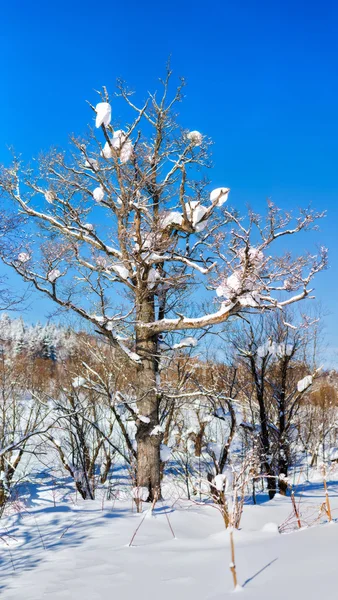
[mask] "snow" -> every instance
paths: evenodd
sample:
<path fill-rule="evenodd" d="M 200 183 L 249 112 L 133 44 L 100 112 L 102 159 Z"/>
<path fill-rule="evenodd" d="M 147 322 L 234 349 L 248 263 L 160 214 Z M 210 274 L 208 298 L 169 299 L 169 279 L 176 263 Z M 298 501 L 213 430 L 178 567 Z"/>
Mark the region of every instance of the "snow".
<path fill-rule="evenodd" d="M 297 383 L 297 388 L 298 392 L 302 392 L 306 390 L 309 386 L 311 386 L 313 381 L 313 377 L 310 375 L 309 375 L 305 377 Z"/>
<path fill-rule="evenodd" d="M 262 528 L 262 532 L 268 533 L 279 534 L 278 525 L 279 524 L 272 522 L 268 522 L 270 523 L 266 523 Z"/>
<path fill-rule="evenodd" d="M 216 201 L 216 206 L 221 207 L 227 201 L 230 190 L 231 189 L 224 187 L 226 188 L 217 188 L 213 190 L 210 194 L 210 199 L 211 203 L 215 203 Z"/>
<path fill-rule="evenodd" d="M 189 336 L 184 338 L 180 341 L 180 342 L 173 345 L 172 348 L 173 349 L 178 349 L 188 347 L 196 347 L 198 343 L 198 340 L 195 338 L 191 336 Z"/>
<path fill-rule="evenodd" d="M 270 339 L 261 345 L 257 349 L 257 353 L 258 357 L 263 358 L 268 356 L 280 358 L 284 356 L 290 356 L 293 351 L 293 345 L 291 344 L 279 343 L 279 344 Z"/>
<path fill-rule="evenodd" d="M 283 322 L 285 326 L 294 330 L 297 330 L 297 326 L 294 325 L 285 321 L 283 321 Z"/>
<path fill-rule="evenodd" d="M 57 197 L 56 198 L 56 194 L 52 191 L 46 191 L 44 195 L 46 200 L 49 204 L 53 204 L 53 203 Z"/>
<path fill-rule="evenodd" d="M 51 322 L 42 326 L 39 322 L 34 326 L 25 324 L 22 318 L 10 319 L 6 313 L 2 313 L 0 320 L 0 338 L 10 349 L 12 354 L 16 355 L 18 351 L 24 350 L 26 358 L 32 355 L 38 355 L 41 351 L 42 346 L 44 345 L 49 357 L 52 353 L 55 358 L 63 360 L 68 357 L 70 353 L 74 351 L 76 343 L 75 334 L 71 334 L 64 328 Z"/>
<path fill-rule="evenodd" d="M 149 272 L 147 282 L 148 280 L 148 285 L 149 289 L 153 289 L 161 278 L 158 270 L 153 268 L 151 268 Z"/>
<path fill-rule="evenodd" d="M 113 157 L 113 154 L 112 149 L 109 143 L 107 142 L 106 142 L 102 150 L 102 153 L 101 153 L 104 158 L 109 159 Z"/>
<path fill-rule="evenodd" d="M 72 385 L 74 389 L 84 386 L 86 383 L 86 379 L 82 377 L 78 376 L 79 377 L 74 378 L 72 382 Z"/>
<path fill-rule="evenodd" d="M 130 139 L 126 139 L 126 133 L 122 130 L 117 130 L 113 133 L 113 137 L 110 141 L 110 143 L 106 142 L 105 146 L 103 148 L 102 152 L 102 156 L 107 159 L 113 158 L 113 148 L 119 155 L 121 164 L 125 164 L 132 158 L 133 152 L 133 145 Z"/>
<path fill-rule="evenodd" d="M 219 474 L 214 477 L 213 482 L 214 485 L 218 491 L 222 491 L 225 485 L 226 477 L 226 476 L 222 474 Z"/>
<path fill-rule="evenodd" d="M 105 329 L 108 331 L 113 331 L 116 325 L 115 321 L 112 319 L 110 320 L 108 320 L 105 324 Z"/>
<path fill-rule="evenodd" d="M 154 322 L 155 327 L 156 326 L 161 323 L 161 327 L 168 327 L 169 330 L 173 326 L 180 324 L 184 329 L 183 324 L 187 328 L 198 328 L 203 327 L 210 324 L 211 322 L 215 323 L 217 319 L 223 318 L 232 311 L 235 305 L 234 303 L 222 302 L 220 308 L 216 312 L 199 317 L 194 317 L 190 318 L 184 317 L 179 317 L 171 319 L 167 318 Z"/>
<path fill-rule="evenodd" d="M 116 130 L 113 135 L 113 139 L 111 140 L 111 144 L 114 149 L 118 151 L 120 151 L 123 143 L 124 143 L 126 136 L 125 132 L 122 130 Z"/>
<path fill-rule="evenodd" d="M 142 359 L 141 358 L 138 354 L 132 351 L 124 344 L 123 339 L 120 338 L 120 336 L 116 336 L 116 340 L 117 340 L 120 347 L 123 351 L 129 358 L 131 361 L 136 363 L 140 363 Z"/>
<path fill-rule="evenodd" d="M 226 279 L 225 282 L 216 288 L 216 293 L 218 297 L 223 297 L 230 298 L 240 293 L 243 285 L 243 277 L 241 271 L 236 271 Z"/>
<path fill-rule="evenodd" d="M 96 202 L 101 202 L 104 198 L 104 191 L 102 187 L 98 187 L 94 189 L 93 193 L 93 197 Z"/>
<path fill-rule="evenodd" d="M 149 424 L 150 422 L 150 418 L 142 415 L 138 414 L 138 419 L 142 422 L 146 424 Z"/>
<path fill-rule="evenodd" d="M 187 216 L 196 231 L 199 232 L 203 230 L 207 224 L 207 220 L 203 221 L 202 220 L 206 213 L 208 209 L 201 205 L 199 201 L 190 201 L 185 204 L 185 208 Z"/>
<path fill-rule="evenodd" d="M 257 348 L 257 355 L 259 358 L 263 358 L 269 355 L 274 355 L 276 352 L 276 344 L 272 340 L 268 340 L 268 341 L 261 345 Z"/>
<path fill-rule="evenodd" d="M 231 415 L 229 411 L 224 411 L 226 410 L 222 407 L 218 407 L 215 411 L 215 413 L 214 413 L 217 417 L 222 419 L 226 419 L 231 417 Z"/>
<path fill-rule="evenodd" d="M 264 259 L 264 254 L 258 248 L 253 247 L 243 248 L 237 253 L 240 260 L 240 264 L 231 275 L 224 279 L 216 289 L 217 296 L 229 299 L 237 297 L 240 304 L 245 307 L 256 307 L 260 305 L 261 299 L 259 279 L 259 272 L 262 266 Z"/>
<path fill-rule="evenodd" d="M 95 261 L 98 267 L 102 268 L 106 268 L 108 263 L 107 258 L 103 256 L 99 256 L 97 257 L 96 257 Z"/>
<path fill-rule="evenodd" d="M 233 480 L 233 474 L 231 470 L 232 469 L 227 469 L 221 474 L 216 475 L 213 479 L 213 483 L 217 490 L 227 492 L 231 490 L 231 488 Z"/>
<path fill-rule="evenodd" d="M 260 295 L 258 291 L 253 291 L 251 292 L 246 294 L 240 297 L 239 300 L 240 304 L 243 306 L 255 308 L 255 307 L 259 306 L 260 299 Z"/>
<path fill-rule="evenodd" d="M 128 269 L 124 266 L 119 264 L 115 264 L 111 266 L 111 269 L 117 273 L 122 279 L 126 279 L 129 277 L 129 273 Z"/>
<path fill-rule="evenodd" d="M 156 425 L 153 429 L 150 434 L 152 436 L 157 435 L 161 435 L 164 431 L 164 430 L 163 426 L 160 425 Z"/>
<path fill-rule="evenodd" d="M 120 152 L 120 160 L 121 164 L 125 164 L 126 163 L 132 158 L 133 152 L 133 146 L 131 141 L 127 140 L 123 145 Z"/>
<path fill-rule="evenodd" d="M 338 448 L 336 447 L 334 447 L 330 449 L 330 460 L 333 461 L 338 461 Z"/>
<path fill-rule="evenodd" d="M 264 255 L 262 251 L 252 246 L 247 249 L 243 248 L 239 251 L 239 257 L 242 263 L 249 262 L 250 266 L 257 268 L 261 267 L 264 260 Z"/>
<path fill-rule="evenodd" d="M 107 126 L 110 124 L 111 120 L 111 106 L 109 103 L 105 102 L 101 102 L 96 105 L 96 120 L 95 124 L 97 128 L 101 127 L 101 125 L 103 125 Z"/>
<path fill-rule="evenodd" d="M 171 448 L 170 448 L 166 445 L 162 443 L 160 447 L 160 458 L 162 462 L 166 462 L 170 459 L 171 455 Z"/>
<path fill-rule="evenodd" d="M 225 530 L 219 512 L 212 507 L 182 500 L 175 501 L 168 490 L 153 511 L 154 518 L 146 518 L 148 488 L 134 486 L 124 500 L 117 497 L 108 501 L 103 495 L 93 502 L 76 500 L 58 490 L 54 506 L 53 493 L 55 489 L 52 479 L 44 478 L 37 483 L 33 483 L 34 497 L 22 513 L 16 513 L 1 519 L 1 533 L 6 541 L 1 541 L 1 593 L 6 600 L 79 600 L 87 599 L 96 600 L 115 597 L 125 600 L 146 599 L 149 595 L 149 584 L 161 600 L 219 600 L 233 597 L 233 584 L 229 566 L 231 561 L 229 531 Z M 270 600 L 273 586 L 273 600 L 308 600 L 321 596 L 329 600 L 336 598 L 336 567 L 337 523 L 323 524 L 284 534 L 278 533 L 278 527 L 291 513 L 291 498 L 277 495 L 274 500 L 245 506 L 240 529 L 233 532 L 238 583 L 242 588 L 242 594 L 250 600 Z M 302 501 L 309 507 L 322 503 L 322 490 L 307 483 Z M 333 511 L 338 509 L 337 480 L 330 489 Z M 142 500 L 143 513 L 137 514 L 129 501 L 131 497 Z M 141 525 L 130 548 L 129 544 L 138 525 Z M 169 531 L 168 518 L 175 536 Z"/>
<path fill-rule="evenodd" d="M 187 138 L 191 143 L 191 144 L 195 146 L 199 146 L 202 144 L 203 138 L 202 134 L 198 131 L 194 130 L 187 134 Z"/>
<path fill-rule="evenodd" d="M 61 275 L 61 271 L 60 273 L 59 269 L 56 268 L 54 269 L 53 269 L 49 272 L 47 277 L 48 281 L 52 283 L 56 281 Z"/>
<path fill-rule="evenodd" d="M 99 163 L 97 159 L 89 158 L 85 161 L 85 165 L 84 166 L 91 169 L 98 170 L 99 166 Z"/>
<path fill-rule="evenodd" d="M 132 497 L 135 499 L 139 500 L 146 501 L 149 495 L 149 491 L 147 487 L 137 486 L 133 488 L 132 489 Z"/>
<path fill-rule="evenodd" d="M 291 344 L 280 343 L 279 345 L 278 343 L 277 352 L 278 356 L 282 357 L 285 356 L 291 356 L 292 353 L 294 349 L 293 345 Z"/>
<path fill-rule="evenodd" d="M 171 211 L 163 218 L 161 224 L 163 229 L 164 229 L 172 225 L 182 225 L 183 220 L 183 216 L 180 212 L 176 211 Z"/>
<path fill-rule="evenodd" d="M 31 257 L 30 256 L 28 253 L 22 252 L 18 254 L 17 260 L 23 264 L 29 261 Z"/>

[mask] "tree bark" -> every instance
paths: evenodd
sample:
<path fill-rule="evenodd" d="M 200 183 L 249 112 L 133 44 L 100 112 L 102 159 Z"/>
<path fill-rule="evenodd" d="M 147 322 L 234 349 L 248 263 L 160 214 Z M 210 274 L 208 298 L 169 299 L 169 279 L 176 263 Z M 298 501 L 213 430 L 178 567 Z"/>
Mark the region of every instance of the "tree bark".
<path fill-rule="evenodd" d="M 270 444 L 268 426 L 268 417 L 266 411 L 264 389 L 265 365 L 263 365 L 261 376 L 260 379 L 256 369 L 256 365 L 253 357 L 251 357 L 250 362 L 251 370 L 255 384 L 256 396 L 259 407 L 260 423 L 261 429 L 260 436 L 262 456 L 262 467 L 266 477 L 269 499 L 273 499 L 276 493 L 276 478 L 271 464 L 270 453 Z"/>
<path fill-rule="evenodd" d="M 157 351 L 157 335 L 137 327 L 136 336 L 136 352 L 141 358 L 141 362 L 138 368 L 139 379 L 138 384 L 138 412 L 140 416 L 145 417 L 149 422 L 139 419 L 137 425 L 136 439 L 137 443 L 137 485 L 149 488 L 148 502 L 160 498 L 161 494 L 160 448 L 162 437 L 160 432 L 153 434 L 154 430 L 159 424 L 159 395 L 157 389 L 158 366 Z M 154 301 L 152 296 L 146 292 L 138 304 L 137 319 L 138 323 L 148 323 L 154 321 Z"/>
<path fill-rule="evenodd" d="M 281 365 L 281 379 L 280 390 L 278 400 L 279 422 L 279 433 L 278 464 L 278 476 L 279 474 L 278 483 L 279 491 L 281 495 L 286 495 L 288 487 L 286 479 L 279 476 L 283 475 L 287 476 L 290 462 L 290 450 L 287 438 L 286 409 L 286 401 L 287 379 L 290 357 L 286 355 Z"/>

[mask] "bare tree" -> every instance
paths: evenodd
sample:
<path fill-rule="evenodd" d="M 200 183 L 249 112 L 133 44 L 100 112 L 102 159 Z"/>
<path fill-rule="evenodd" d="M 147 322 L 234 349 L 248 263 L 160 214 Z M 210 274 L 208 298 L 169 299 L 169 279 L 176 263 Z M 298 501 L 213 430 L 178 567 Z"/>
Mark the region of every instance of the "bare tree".
<path fill-rule="evenodd" d="M 2 208 L 0 211 L 0 253 L 8 253 L 8 244 L 13 238 L 18 227 L 22 224 L 23 220 L 22 216 L 16 215 L 8 216 Z M 9 311 L 16 310 L 20 307 L 23 308 L 23 303 L 27 295 L 26 293 L 22 294 L 14 293 L 10 286 L 8 286 L 8 281 L 6 276 L 2 273 L 0 273 L 0 311 Z"/>
<path fill-rule="evenodd" d="M 25 458 L 38 453 L 38 445 L 35 440 L 47 430 L 45 420 L 48 410 L 36 400 L 41 393 L 43 386 L 41 382 L 34 372 L 38 367 L 36 363 L 26 362 L 8 355 L 1 348 L 0 355 L 0 516 L 10 495 L 12 487 L 15 483 L 19 470 L 23 476 L 26 465 L 22 466 Z"/>
<path fill-rule="evenodd" d="M 301 210 L 297 217 L 282 212 L 269 202 L 264 219 L 250 210 L 244 220 L 226 205 L 229 188 L 220 188 L 207 193 L 208 182 L 200 171 L 209 166 L 207 138 L 197 131 L 186 131 L 176 121 L 175 106 L 182 98 L 183 80 L 171 97 L 170 72 L 169 67 L 160 94 L 151 94 L 140 107 L 122 81 L 118 83 L 113 109 L 123 100 L 132 117 L 122 131 L 111 119 L 112 106 L 105 87 L 94 111 L 100 136 L 91 130 L 87 139 L 72 138 L 71 152 L 53 150 L 38 161 L 38 171 L 25 168 L 17 157 L 10 167 L 1 169 L 0 189 L 15 202 L 31 226 L 30 233 L 21 236 L 17 244 L 2 252 L 5 262 L 63 309 L 73 311 L 89 322 L 132 362 L 138 373 L 138 412 L 144 419 L 139 419 L 137 431 L 137 485 L 149 488 L 149 500 L 160 494 L 160 455 L 161 433 L 159 428 L 160 376 L 159 366 L 163 343 L 167 333 L 208 328 L 244 311 L 279 310 L 310 295 L 310 280 L 326 265 L 326 249 L 321 249 L 319 257 L 308 255 L 292 258 L 288 250 L 284 256 L 271 257 L 271 247 L 277 241 L 311 228 L 321 215 L 310 210 Z M 185 298 L 194 290 L 196 294 L 206 286 L 215 289 L 219 304 L 210 313 L 193 316 L 194 305 L 183 314 Z"/>
<path fill-rule="evenodd" d="M 310 467 L 317 467 L 319 457 L 325 462 L 329 457 L 329 449 L 335 451 L 338 430 L 337 409 L 338 404 L 336 387 L 330 381 L 330 377 L 324 373 L 315 386 L 301 403 L 300 409 L 297 415 L 297 429 L 299 433 L 299 440 L 306 454 L 307 462 L 310 454 Z M 336 456 L 334 452 L 333 457 L 336 462 Z"/>
<path fill-rule="evenodd" d="M 234 343 L 238 351 L 240 364 L 246 375 L 248 385 L 243 391 L 251 410 L 251 430 L 255 432 L 255 425 L 259 426 L 260 452 L 263 472 L 266 476 L 270 499 L 275 495 L 278 480 L 281 493 L 286 493 L 288 471 L 292 463 L 292 448 L 296 441 L 296 427 L 302 398 L 310 388 L 317 371 L 312 363 L 311 340 L 312 336 L 311 323 L 306 319 L 297 326 L 292 324 L 294 320 L 290 311 L 283 315 L 264 316 L 249 325 L 245 325 L 240 334 L 235 338 Z M 250 428 L 250 424 L 245 424 L 245 428 Z"/>

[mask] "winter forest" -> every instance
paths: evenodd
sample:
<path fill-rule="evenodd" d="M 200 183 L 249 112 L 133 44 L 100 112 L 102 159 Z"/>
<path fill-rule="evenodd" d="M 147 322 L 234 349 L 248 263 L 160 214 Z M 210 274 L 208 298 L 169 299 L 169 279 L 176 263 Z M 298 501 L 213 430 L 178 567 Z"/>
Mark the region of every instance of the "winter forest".
<path fill-rule="evenodd" d="M 248 204 L 241 211 L 232 200 L 231 182 L 224 168 L 224 180 L 213 182 L 212 140 L 196 120 L 193 130 L 181 107 L 188 102 L 185 84 L 169 63 L 152 91 L 146 92 L 151 81 L 135 92 L 122 79 L 88 94 L 87 119 L 64 147 L 54 147 L 26 160 L 15 147 L 0 167 L 0 252 L 2 273 L 0 279 L 0 589 L 5 599 L 104 599 L 114 593 L 126 600 L 140 598 L 219 600 L 237 591 L 247 598 L 315 598 L 319 589 L 328 599 L 336 597 L 334 554 L 338 500 L 338 374 L 326 352 L 325 308 L 316 294 L 317 283 L 335 259 L 328 251 L 320 229 L 326 214 L 325 202 L 283 208 L 268 198 L 260 212 Z M 29 306 L 46 299 L 51 310 L 34 321 L 29 316 Z M 46 122 L 36 122 L 36 129 L 46 127 Z"/>

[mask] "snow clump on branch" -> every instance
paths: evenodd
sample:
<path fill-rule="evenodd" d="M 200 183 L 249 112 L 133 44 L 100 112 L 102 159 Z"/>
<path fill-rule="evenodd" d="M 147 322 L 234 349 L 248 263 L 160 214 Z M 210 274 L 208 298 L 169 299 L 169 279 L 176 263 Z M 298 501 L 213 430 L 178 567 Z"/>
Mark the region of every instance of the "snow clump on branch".
<path fill-rule="evenodd" d="M 111 142 L 112 147 L 119 153 L 120 159 L 121 164 L 124 164 L 129 161 L 133 153 L 133 146 L 131 141 L 127 137 L 125 133 L 121 130 L 116 130 L 113 135 L 113 138 Z"/>
<path fill-rule="evenodd" d="M 191 144 L 195 146 L 199 146 L 202 144 L 203 138 L 202 134 L 198 131 L 194 130 L 195 131 L 192 131 L 187 134 L 187 138 L 191 143 Z"/>
<path fill-rule="evenodd" d="M 124 164 L 130 160 L 132 156 L 133 152 L 133 145 L 131 140 L 127 139 L 126 133 L 122 130 L 117 130 L 113 133 L 113 137 L 108 143 L 107 141 L 101 153 L 101 154 L 105 159 L 113 158 L 114 152 L 118 153 L 120 160 L 121 164 Z"/>
<path fill-rule="evenodd" d="M 46 200 L 49 204 L 53 204 L 53 203 L 56 199 L 57 198 L 55 193 L 53 191 L 47 190 L 44 195 Z"/>
<path fill-rule="evenodd" d="M 216 292 L 217 296 L 222 297 L 231 298 L 240 294 L 243 289 L 244 282 L 243 275 L 242 271 L 238 270 L 232 273 L 221 285 L 216 288 Z"/>
<path fill-rule="evenodd" d="M 24 264 L 25 263 L 29 261 L 31 257 L 30 256 L 28 253 L 22 252 L 21 254 L 20 252 L 17 258 L 18 261 Z"/>
<path fill-rule="evenodd" d="M 109 103 L 105 102 L 101 102 L 96 105 L 96 123 L 95 123 L 97 128 L 101 127 L 103 125 L 107 126 L 110 124 L 111 120 L 111 107 Z"/>
<path fill-rule="evenodd" d="M 121 164 L 124 164 L 128 162 L 131 158 L 133 154 L 133 146 L 131 141 L 127 140 L 123 145 L 120 152 L 120 160 Z"/>
<path fill-rule="evenodd" d="M 297 388 L 298 392 L 302 392 L 306 390 L 307 388 L 311 386 L 313 381 L 313 377 L 310 375 L 309 375 L 305 377 L 297 383 Z"/>
<path fill-rule="evenodd" d="M 161 278 L 160 275 L 160 274 L 157 269 L 151 268 L 149 272 L 147 280 L 148 280 L 148 285 L 149 289 L 153 289 Z"/>
<path fill-rule="evenodd" d="M 258 306 L 260 301 L 260 295 L 259 274 L 264 262 L 264 255 L 262 251 L 254 247 L 247 247 L 239 250 L 238 255 L 240 262 L 239 267 L 216 288 L 216 292 L 217 296 L 226 298 L 227 300 L 231 300 L 237 298 L 241 305 L 254 308 Z M 249 270 L 249 275 L 246 274 Z"/>
<path fill-rule="evenodd" d="M 109 143 L 107 142 L 106 142 L 102 150 L 101 154 L 104 158 L 109 159 L 113 157 L 112 149 Z"/>
<path fill-rule="evenodd" d="M 113 134 L 113 138 L 111 141 L 111 145 L 115 150 L 120 151 L 124 143 L 126 138 L 126 133 L 122 130 L 116 130 Z"/>
<path fill-rule="evenodd" d="M 97 159 L 89 158 L 85 161 L 85 168 L 89 168 L 93 170 L 94 169 L 95 171 L 99 169 L 99 163 Z"/>
<path fill-rule="evenodd" d="M 216 201 L 216 206 L 221 207 L 227 201 L 230 190 L 230 188 L 224 188 L 217 188 L 213 190 L 210 194 L 210 199 L 211 203 L 215 203 Z"/>
<path fill-rule="evenodd" d="M 257 348 L 257 356 L 260 358 L 264 358 L 268 356 L 280 358 L 287 356 L 292 356 L 293 348 L 292 344 L 288 344 L 282 343 L 279 344 L 269 339 L 263 344 Z"/>
<path fill-rule="evenodd" d="M 239 270 L 237 270 L 224 281 L 221 285 L 216 288 L 216 293 L 218 297 L 222 297 L 232 301 L 233 298 L 237 298 L 242 306 L 255 307 L 259 304 L 260 297 L 259 292 L 256 288 L 256 284 L 251 278 L 245 278 L 243 272 Z"/>
<path fill-rule="evenodd" d="M 47 279 L 48 277 L 48 281 L 52 283 L 56 281 L 56 279 L 57 279 L 61 276 L 61 272 L 57 269 L 52 269 L 48 274 Z"/>
<path fill-rule="evenodd" d="M 264 253 L 257 248 L 253 247 L 248 248 L 242 248 L 239 252 L 239 256 L 241 263 L 246 264 L 247 262 L 249 266 L 255 269 L 259 269 L 264 261 Z"/>
<path fill-rule="evenodd" d="M 163 433 L 164 433 L 164 429 L 162 425 L 156 425 L 153 429 L 150 434 L 151 436 L 160 435 Z"/>
<path fill-rule="evenodd" d="M 73 378 L 72 385 L 74 389 L 76 389 L 82 387 L 87 383 L 86 379 L 80 376 Z"/>
<path fill-rule="evenodd" d="M 207 224 L 207 220 L 203 221 L 202 220 L 208 209 L 201 205 L 199 201 L 191 201 L 187 203 L 186 202 L 185 207 L 186 213 L 189 220 L 197 233 L 203 230 Z"/>
<path fill-rule="evenodd" d="M 183 338 L 179 343 L 174 344 L 171 348 L 173 349 L 177 349 L 191 347 L 196 347 L 198 343 L 198 341 L 196 338 L 188 336 L 188 337 Z"/>
<path fill-rule="evenodd" d="M 212 482 L 217 491 L 221 492 L 225 492 L 229 491 L 232 487 L 233 479 L 233 474 L 231 469 L 227 469 L 221 474 L 219 474 L 214 477 Z"/>
<path fill-rule="evenodd" d="M 104 198 L 104 191 L 102 187 L 98 187 L 94 189 L 93 193 L 93 197 L 96 202 L 101 202 Z"/>
<path fill-rule="evenodd" d="M 111 269 L 115 271 L 122 279 L 127 279 L 129 276 L 129 272 L 127 268 L 125 266 L 117 264 L 115 264 L 111 266 Z"/>
<path fill-rule="evenodd" d="M 176 211 L 172 211 L 166 214 L 162 220 L 161 224 L 163 229 L 167 228 L 171 225 L 182 225 L 183 220 L 183 216 L 180 212 Z"/>
<path fill-rule="evenodd" d="M 108 263 L 106 257 L 102 256 L 97 256 L 95 260 L 96 264 L 99 268 L 103 269 L 107 268 Z"/>

